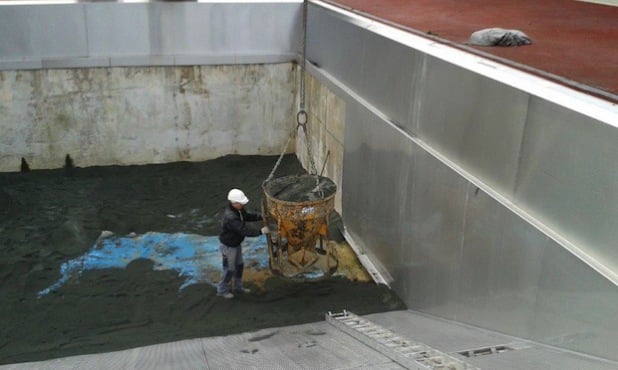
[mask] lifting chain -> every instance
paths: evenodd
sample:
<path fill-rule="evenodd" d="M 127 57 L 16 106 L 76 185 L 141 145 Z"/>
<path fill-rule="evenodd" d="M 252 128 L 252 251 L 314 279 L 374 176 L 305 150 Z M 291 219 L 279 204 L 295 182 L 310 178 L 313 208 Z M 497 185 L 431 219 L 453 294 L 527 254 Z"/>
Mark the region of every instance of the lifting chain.
<path fill-rule="evenodd" d="M 306 110 L 306 61 L 307 27 L 308 5 L 308 0 L 303 0 L 302 17 L 302 32 L 303 32 L 301 40 L 302 46 L 299 93 L 300 107 L 296 117 L 297 123 L 295 131 L 297 134 L 300 127 L 302 129 L 305 139 L 306 148 L 310 163 L 310 173 L 316 177 L 316 187 L 319 186 L 319 179 L 317 169 L 314 161 L 311 143 L 307 130 L 308 114 Z M 274 174 L 280 164 L 292 138 L 295 135 L 291 135 L 288 139 L 275 165 L 264 183 L 270 181 L 274 176 Z"/>
<path fill-rule="evenodd" d="M 302 42 L 301 68 L 300 85 L 300 109 L 297 115 L 297 130 L 300 126 L 302 128 L 305 139 L 306 148 L 310 163 L 310 173 L 316 177 L 316 187 L 319 187 L 319 179 L 317 169 L 315 165 L 311 143 L 307 130 L 308 115 L 305 108 L 306 94 L 306 58 L 307 36 L 308 8 L 308 0 L 303 0 L 302 21 L 302 31 L 303 33 L 301 42 Z"/>

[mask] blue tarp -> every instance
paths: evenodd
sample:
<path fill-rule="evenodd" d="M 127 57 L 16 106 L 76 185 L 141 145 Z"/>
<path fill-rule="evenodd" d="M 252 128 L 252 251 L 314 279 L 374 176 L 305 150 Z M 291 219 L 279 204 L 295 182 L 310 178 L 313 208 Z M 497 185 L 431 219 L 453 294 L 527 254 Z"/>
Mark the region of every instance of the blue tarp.
<path fill-rule="evenodd" d="M 88 253 L 66 262 L 61 265 L 61 278 L 52 285 L 38 293 L 39 298 L 58 289 L 70 280 L 79 277 L 84 271 L 111 268 L 124 268 L 132 261 L 145 258 L 154 261 L 154 270 L 173 270 L 178 272 L 179 276 L 185 279 L 179 290 L 193 284 L 204 283 L 215 285 L 215 281 L 208 280 L 208 276 L 212 276 L 221 271 L 221 258 L 218 237 L 179 233 L 173 234 L 150 232 L 143 235 L 131 237 L 119 237 L 112 235 L 98 240 Z M 253 238 L 247 238 L 243 244 L 243 256 L 246 264 L 255 269 L 268 269 L 268 251 L 265 236 Z"/>

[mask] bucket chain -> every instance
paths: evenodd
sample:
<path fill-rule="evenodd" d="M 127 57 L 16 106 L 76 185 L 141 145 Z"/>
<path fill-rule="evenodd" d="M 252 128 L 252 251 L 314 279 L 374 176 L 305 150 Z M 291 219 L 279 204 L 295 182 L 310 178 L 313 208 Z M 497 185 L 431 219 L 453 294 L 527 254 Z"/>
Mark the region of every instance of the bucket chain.
<path fill-rule="evenodd" d="M 306 72 L 306 60 L 307 28 L 308 6 L 308 0 L 303 0 L 302 17 L 302 27 L 301 48 L 302 52 L 301 59 L 300 82 L 300 110 L 297 116 L 297 120 L 300 125 L 300 117 L 301 113 L 306 116 L 307 114 L 305 106 L 306 96 L 305 92 Z M 306 118 L 303 124 L 307 122 Z"/>
<path fill-rule="evenodd" d="M 310 169 L 311 173 L 317 176 L 318 172 L 314 161 L 312 147 L 310 138 L 309 138 L 307 129 L 308 115 L 306 109 L 306 57 L 307 35 L 308 9 L 308 0 L 303 0 L 302 19 L 302 32 L 303 32 L 301 40 L 302 44 L 301 66 L 300 77 L 300 110 L 297 115 L 297 129 L 302 128 L 305 139 L 305 142 L 310 163 Z M 316 177 L 316 182 L 320 182 L 319 181 Z"/>
<path fill-rule="evenodd" d="M 295 131 L 298 133 L 298 129 L 302 128 L 305 139 L 306 148 L 310 163 L 310 173 L 316 176 L 316 187 L 319 183 L 318 171 L 313 156 L 311 141 L 308 135 L 307 129 L 308 115 L 306 108 L 306 50 L 307 28 L 308 4 L 308 0 L 303 0 L 302 17 L 302 38 L 301 36 L 302 49 L 300 73 L 300 80 L 299 97 L 300 109 L 296 116 L 297 124 Z M 274 176 L 274 174 L 280 164 L 285 153 L 293 136 L 292 134 L 288 139 L 283 150 L 276 163 L 266 180 L 263 182 L 265 183 L 271 180 Z"/>
<path fill-rule="evenodd" d="M 294 135 L 290 135 L 288 138 L 286 143 L 278 159 L 267 178 L 264 180 L 263 184 L 267 183 L 268 182 L 273 178 L 275 173 L 281 162 L 286 152 L 290 142 Z"/>
<path fill-rule="evenodd" d="M 305 140 L 306 148 L 310 163 L 310 168 L 311 174 L 316 175 L 318 174 L 316 165 L 313 157 L 313 153 L 311 144 L 311 140 L 308 134 L 307 125 L 307 120 L 308 118 L 307 113 L 301 110 L 297 116 L 297 126 L 296 130 L 302 128 Z M 304 115 L 300 114 L 304 112 Z M 304 121 L 302 121 L 303 119 L 304 116 Z"/>

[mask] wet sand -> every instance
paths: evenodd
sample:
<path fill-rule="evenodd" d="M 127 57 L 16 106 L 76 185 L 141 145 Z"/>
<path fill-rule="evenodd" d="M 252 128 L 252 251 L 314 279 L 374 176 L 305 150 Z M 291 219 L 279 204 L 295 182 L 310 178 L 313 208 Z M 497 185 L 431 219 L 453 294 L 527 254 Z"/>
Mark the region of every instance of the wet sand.
<path fill-rule="evenodd" d="M 338 278 L 301 283 L 275 278 L 267 279 L 263 290 L 255 288 L 253 293 L 227 300 L 216 297 L 214 287 L 208 284 L 191 285 L 178 293 L 183 280 L 172 270 L 155 271 L 151 260 L 141 259 L 131 262 L 126 269 L 109 269 L 85 271 L 79 278 L 64 285 L 59 290 L 37 299 L 37 292 L 51 285 L 59 278 L 61 264 L 88 251 L 104 229 L 119 235 L 152 231 L 172 233 L 183 232 L 204 235 L 216 235 L 227 192 L 232 187 L 242 188 L 251 200 L 247 208 L 258 211 L 261 198 L 261 183 L 268 175 L 277 158 L 257 156 L 228 156 L 206 162 L 140 166 L 75 168 L 71 171 L 58 170 L 0 174 L 0 364 L 32 361 L 72 355 L 110 351 L 189 338 L 229 334 L 266 328 L 322 320 L 325 312 L 346 309 L 362 314 L 405 308 L 404 304 L 385 287 Z M 299 174 L 304 172 L 294 156 L 285 156 L 276 176 Z M 339 237 L 340 221 L 335 214 L 331 223 L 331 236 Z"/>

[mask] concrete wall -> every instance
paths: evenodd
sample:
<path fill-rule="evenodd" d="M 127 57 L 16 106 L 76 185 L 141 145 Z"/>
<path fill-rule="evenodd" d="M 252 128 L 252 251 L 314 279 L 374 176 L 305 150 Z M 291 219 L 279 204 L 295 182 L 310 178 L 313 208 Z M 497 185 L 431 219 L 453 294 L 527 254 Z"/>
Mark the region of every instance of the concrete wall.
<path fill-rule="evenodd" d="M 133 67 L 0 71 L 0 171 L 18 171 L 21 157 L 26 158 L 32 168 L 55 168 L 63 165 L 65 155 L 69 153 L 78 166 L 155 163 L 205 160 L 232 153 L 269 155 L 278 154 L 290 133 L 295 114 L 295 67 L 290 63 L 259 65 L 197 66 L 171 67 Z"/>
<path fill-rule="evenodd" d="M 300 44 L 301 6 L 300 1 L 220 2 L 215 0 L 203 2 L 152 2 L 140 3 L 92 2 L 57 4 L 4 4 L 0 9 L 0 171 L 18 171 L 21 157 L 25 157 L 33 168 L 50 168 L 62 166 L 65 154 L 70 154 L 78 166 L 169 162 L 181 160 L 203 160 L 230 153 L 253 154 L 278 154 L 293 128 L 295 83 L 293 64 Z"/>

